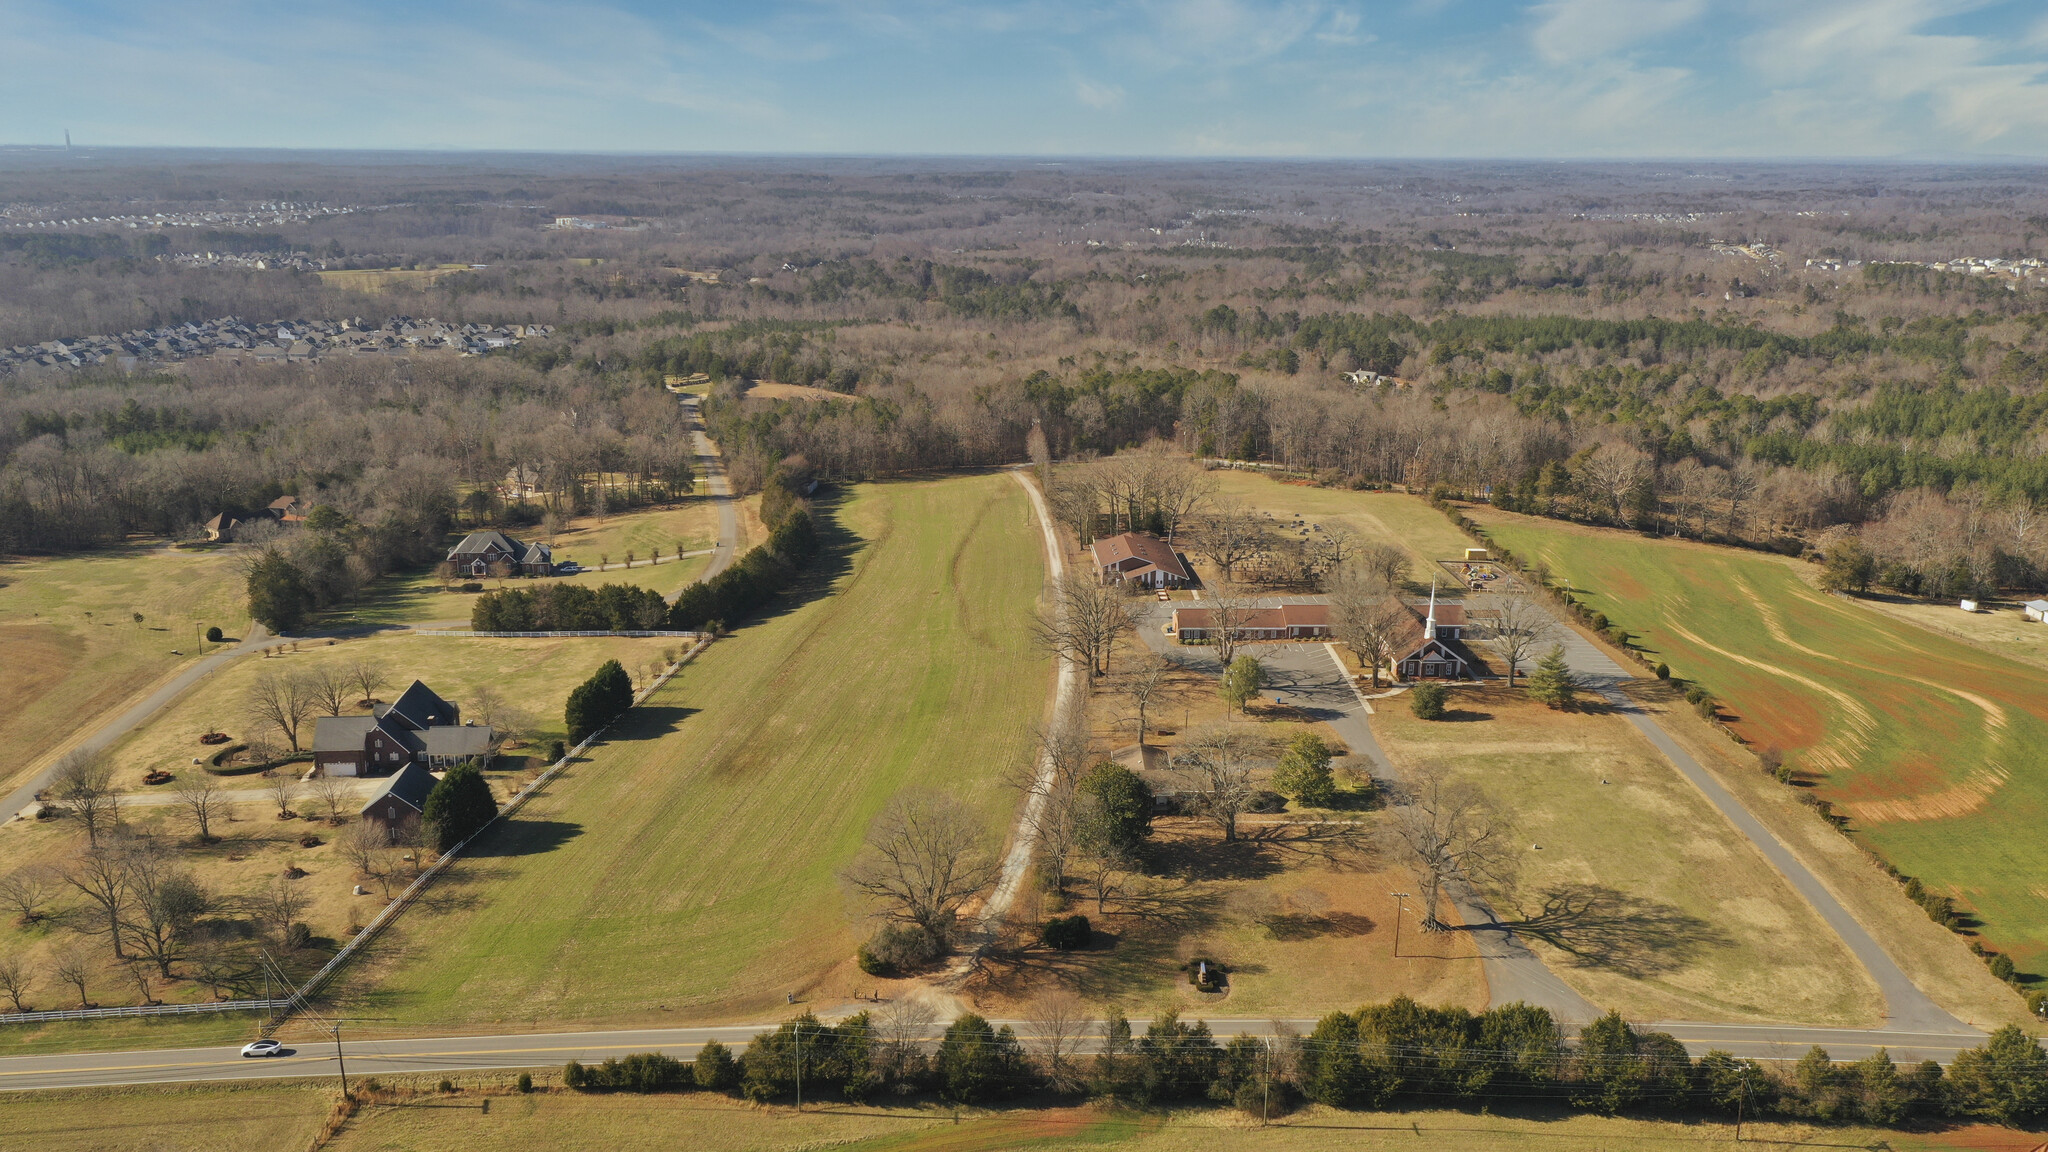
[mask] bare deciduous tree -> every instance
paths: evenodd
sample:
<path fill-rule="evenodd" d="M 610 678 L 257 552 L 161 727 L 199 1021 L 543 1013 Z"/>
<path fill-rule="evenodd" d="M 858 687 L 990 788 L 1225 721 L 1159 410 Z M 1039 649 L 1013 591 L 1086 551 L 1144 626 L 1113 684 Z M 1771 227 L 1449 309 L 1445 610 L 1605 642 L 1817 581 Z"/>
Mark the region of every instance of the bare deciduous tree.
<path fill-rule="evenodd" d="M 267 886 L 253 898 L 251 905 L 256 914 L 272 928 L 281 942 L 287 938 L 291 924 L 301 918 L 311 899 L 299 882 L 281 874 L 272 878 Z"/>
<path fill-rule="evenodd" d="M 1080 781 L 1090 765 L 1089 738 L 1084 707 L 1078 704 L 1061 712 L 1039 732 L 1040 761 L 1022 766 L 1022 790 L 1027 794 L 1023 818 L 1032 836 L 1038 868 L 1057 891 L 1064 887 L 1067 864 L 1076 842 L 1079 821 Z"/>
<path fill-rule="evenodd" d="M 326 819 L 330 825 L 339 826 L 345 821 L 342 812 L 343 807 L 352 796 L 352 790 L 345 780 L 327 775 L 324 771 L 310 779 L 307 786 L 315 801 L 326 812 Z"/>
<path fill-rule="evenodd" d="M 1195 549 L 1219 568 L 1226 584 L 1233 581 L 1236 567 L 1261 554 L 1267 547 L 1268 530 L 1262 518 L 1240 501 L 1218 501 L 1190 520 Z"/>
<path fill-rule="evenodd" d="M 879 815 L 870 832 L 864 852 L 843 875 L 852 888 L 873 900 L 887 918 L 919 926 L 935 941 L 949 941 L 959 908 L 995 880 L 1000 867 L 988 848 L 986 832 L 970 808 L 949 795 L 926 793 L 898 797 Z"/>
<path fill-rule="evenodd" d="M 299 674 L 304 691 L 314 708 L 329 716 L 339 716 L 351 706 L 354 685 L 346 669 L 323 665 L 318 665 Z"/>
<path fill-rule="evenodd" d="M 1511 873 L 1513 860 L 1506 823 L 1477 789 L 1454 779 L 1442 765 L 1423 765 L 1410 773 L 1410 779 L 1389 827 L 1398 852 L 1421 876 L 1424 924 L 1435 931 L 1444 927 L 1436 914 L 1444 884 L 1457 881 L 1472 884 L 1503 880 Z"/>
<path fill-rule="evenodd" d="M 289 819 L 295 815 L 291 805 L 297 790 L 297 778 L 287 765 L 273 770 L 268 774 L 267 788 L 277 808 L 277 819 Z"/>
<path fill-rule="evenodd" d="M 1209 616 L 1209 638 L 1216 650 L 1220 662 L 1226 670 L 1235 658 L 1239 649 L 1246 641 L 1246 627 L 1251 616 L 1257 609 L 1257 603 L 1253 598 L 1225 588 L 1203 601 Z"/>
<path fill-rule="evenodd" d="M 1491 643 L 1500 651 L 1507 664 L 1509 686 L 1513 687 L 1518 669 L 1538 647 L 1555 639 L 1558 625 L 1547 609 L 1528 592 L 1506 592 L 1497 597 L 1497 615 L 1489 627 Z"/>
<path fill-rule="evenodd" d="M 478 688 L 473 692 L 469 706 L 467 719 L 482 724 L 495 726 L 507 704 L 491 686 L 485 685 Z"/>
<path fill-rule="evenodd" d="M 1056 1090 L 1071 1091 L 1079 1086 L 1083 1078 L 1074 1062 L 1083 1040 L 1092 1032 L 1093 1023 L 1078 996 L 1064 988 L 1044 993 L 1034 998 L 1027 1007 L 1027 1029 L 1024 1039 L 1027 1048 L 1039 1061 L 1041 1071 Z"/>
<path fill-rule="evenodd" d="M 52 958 L 52 974 L 60 983 L 72 985 L 78 995 L 80 1008 L 90 1008 L 88 988 L 93 972 L 92 966 L 82 950 L 75 947 L 66 947 L 58 951 Z"/>
<path fill-rule="evenodd" d="M 1035 627 L 1040 645 L 1085 669 L 1090 678 L 1107 673 L 1116 642 L 1132 624 L 1132 601 L 1120 590 L 1078 573 L 1071 573 L 1059 584 L 1054 605 L 1040 614 Z"/>
<path fill-rule="evenodd" d="M 31 1010 L 23 1000 L 34 980 L 25 959 L 18 955 L 0 956 L 0 992 L 7 995 L 15 1012 L 26 1012 Z"/>
<path fill-rule="evenodd" d="M 1651 458 L 1639 449 L 1624 444 L 1608 443 L 1593 450 L 1583 458 L 1577 469 L 1580 488 L 1597 494 L 1605 510 L 1614 517 L 1615 522 L 1626 526 L 1630 524 L 1629 498 L 1632 491 L 1651 476 Z"/>
<path fill-rule="evenodd" d="M 1251 779 L 1258 757 L 1271 750 L 1271 740 L 1248 725 L 1224 723 L 1208 727 L 1186 735 L 1171 763 L 1189 781 L 1202 814 L 1217 824 L 1227 842 L 1236 841 L 1238 818 L 1251 806 L 1258 792 Z"/>
<path fill-rule="evenodd" d="M 1378 572 L 1355 565 L 1340 570 L 1330 589 L 1330 624 L 1333 637 L 1352 651 L 1362 666 L 1371 669 L 1373 687 L 1379 687 L 1381 673 L 1398 654 L 1399 643 L 1415 629 L 1414 614 L 1399 600 Z"/>
<path fill-rule="evenodd" d="M 251 686 L 246 701 L 246 709 L 252 722 L 273 726 L 285 737 L 294 755 L 299 751 L 299 730 L 316 709 L 316 702 L 306 677 L 296 672 L 281 675 L 267 672 L 259 676 Z"/>
<path fill-rule="evenodd" d="M 196 839 L 201 845 L 213 843 L 217 838 L 210 832 L 213 822 L 225 818 L 228 802 L 225 794 L 211 775 L 201 771 L 192 771 L 182 776 L 175 792 L 184 820 L 192 829 Z"/>
<path fill-rule="evenodd" d="M 382 663 L 370 657 L 357 657 L 348 666 L 347 671 L 351 685 L 361 693 L 361 702 L 374 703 L 377 691 L 389 682 L 389 673 Z"/>
<path fill-rule="evenodd" d="M 1143 748 L 1149 731 L 1148 719 L 1150 710 L 1163 701 L 1171 687 L 1170 676 L 1175 666 L 1169 661 L 1153 653 L 1148 648 L 1142 655 L 1135 666 L 1117 677 L 1116 687 L 1120 695 L 1131 707 L 1131 719 L 1135 722 L 1138 745 Z"/>
<path fill-rule="evenodd" d="M 174 978 L 173 965 L 184 958 L 195 924 L 210 908 L 210 896 L 189 871 L 183 868 L 174 854 L 153 843 L 137 840 L 121 854 L 132 898 L 121 928 L 140 957 L 156 965 L 158 975 L 165 980 Z"/>
<path fill-rule="evenodd" d="M 938 1017 L 937 1011 L 928 1001 L 904 997 L 893 1000 L 873 1014 L 873 1023 L 883 1045 L 881 1060 L 886 1072 L 900 1077 L 911 1071 L 915 1056 L 926 1042 Z"/>
<path fill-rule="evenodd" d="M 1303 540 L 1301 555 L 1303 575 L 1317 587 L 1327 589 L 1340 575 L 1347 563 L 1357 558 L 1363 544 L 1351 530 L 1341 525 L 1333 525 L 1324 533 Z"/>
<path fill-rule="evenodd" d="M 65 882 L 85 896 L 95 907 L 97 915 L 80 929 L 90 934 L 109 936 L 115 957 L 126 959 L 123 937 L 123 926 L 134 897 L 128 873 L 122 858 L 124 847 L 110 845 L 90 848 L 74 859 L 62 874 Z"/>
<path fill-rule="evenodd" d="M 48 866 L 38 864 L 26 866 L 0 878 L 0 903 L 14 911 L 18 923 L 25 926 L 38 922 L 46 916 L 48 907 L 58 892 L 61 880 Z"/>
<path fill-rule="evenodd" d="M 112 785 L 113 768 L 110 760 L 102 754 L 80 751 L 67 754 L 60 763 L 52 783 L 52 791 L 62 805 L 82 820 L 91 845 L 97 846 L 101 838 L 120 824 L 121 798 Z"/>
<path fill-rule="evenodd" d="M 1352 558 L 1349 567 L 1356 572 L 1375 580 L 1390 593 L 1398 594 L 1409 576 L 1411 561 L 1409 554 L 1398 546 L 1382 541 L 1373 541 L 1360 546 Z"/>
<path fill-rule="evenodd" d="M 389 837 L 382 827 L 364 819 L 356 824 L 337 841 L 343 857 L 358 875 L 367 875 L 373 872 L 376 861 L 376 852 L 389 844 Z"/>

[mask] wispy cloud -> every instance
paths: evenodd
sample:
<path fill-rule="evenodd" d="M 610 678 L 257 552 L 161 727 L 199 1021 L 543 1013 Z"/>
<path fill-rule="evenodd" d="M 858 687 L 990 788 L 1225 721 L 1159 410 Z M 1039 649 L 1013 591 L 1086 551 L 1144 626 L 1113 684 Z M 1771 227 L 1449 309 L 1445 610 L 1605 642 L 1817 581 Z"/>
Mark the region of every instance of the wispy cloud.
<path fill-rule="evenodd" d="M 759 0 L 745 5 L 658 5 L 645 0 L 432 0 L 341 0 L 284 8 L 251 0 L 92 0 L 0 0 L 0 26 L 18 50 L 0 73 L 0 140 L 53 140 L 68 125 L 96 142 L 256 145 L 685 150 L 1483 155 L 1858 154 L 1969 150 L 2048 156 L 2048 16 L 2026 3 L 1977 0 L 1199 0 Z"/>

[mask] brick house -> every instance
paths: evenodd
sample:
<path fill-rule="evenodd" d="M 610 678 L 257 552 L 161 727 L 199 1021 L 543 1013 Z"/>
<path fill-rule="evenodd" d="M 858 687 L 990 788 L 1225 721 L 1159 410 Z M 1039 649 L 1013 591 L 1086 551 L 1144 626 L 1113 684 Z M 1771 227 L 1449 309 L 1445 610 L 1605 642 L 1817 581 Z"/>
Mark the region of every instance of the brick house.
<path fill-rule="evenodd" d="M 416 679 L 394 703 L 381 706 L 366 716 L 320 717 L 316 722 L 313 745 L 315 764 L 324 775 L 339 777 L 374 776 L 400 772 L 407 764 L 440 770 L 471 759 L 485 766 L 491 757 L 495 733 L 490 725 L 461 724 L 459 708 L 438 696 Z"/>
<path fill-rule="evenodd" d="M 1120 535 L 1096 540 L 1090 547 L 1100 580 L 1106 583 L 1136 582 L 1145 587 L 1180 587 L 1193 582 L 1191 574 L 1172 546 L 1156 537 L 1135 533 L 1125 533 Z"/>
<path fill-rule="evenodd" d="M 492 568 L 501 562 L 510 564 L 515 572 L 529 576 L 546 576 L 552 574 L 554 567 L 550 546 L 538 542 L 523 544 L 496 530 L 481 530 L 470 533 L 447 554 L 447 561 L 463 576 L 481 577 L 492 574 Z"/>
<path fill-rule="evenodd" d="M 1242 641 L 1310 640 L 1327 638 L 1330 634 L 1328 605 L 1316 603 L 1295 603 L 1252 609 L 1244 613 L 1236 630 Z M 1185 644 L 1211 640 L 1215 629 L 1214 614 L 1210 608 L 1176 608 L 1168 631 Z"/>
<path fill-rule="evenodd" d="M 389 843 L 397 843 L 409 832 L 417 829 L 428 797 L 438 781 L 422 766 L 409 763 L 402 768 L 379 794 L 364 805 L 360 814 L 365 823 L 383 830 Z"/>

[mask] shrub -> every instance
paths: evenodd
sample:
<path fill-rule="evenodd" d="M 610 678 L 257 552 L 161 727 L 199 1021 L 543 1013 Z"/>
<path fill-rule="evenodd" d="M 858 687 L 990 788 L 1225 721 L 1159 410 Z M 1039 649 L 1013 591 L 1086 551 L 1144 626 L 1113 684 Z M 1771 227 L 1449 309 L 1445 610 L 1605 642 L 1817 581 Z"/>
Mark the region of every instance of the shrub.
<path fill-rule="evenodd" d="M 460 591 L 464 593 L 480 593 L 484 591 L 484 586 L 481 582 L 473 581 L 469 581 L 460 585 Z"/>
<path fill-rule="evenodd" d="M 1609 629 L 1610 623 L 1607 617 L 1602 612 L 1592 612 L 1589 623 L 1593 630 L 1597 632 L 1605 632 Z"/>
<path fill-rule="evenodd" d="M 1718 719 L 1718 708 L 1716 703 L 1710 695 L 1696 703 L 1696 709 L 1701 718 L 1710 721 Z"/>
<path fill-rule="evenodd" d="M 1994 976 L 2001 980 L 2009 983 L 2015 980 L 2017 973 L 2016 966 L 2008 955 L 2001 953 L 1990 957 L 1988 961 L 1988 968 Z"/>
<path fill-rule="evenodd" d="M 1409 692 L 1409 700 L 1411 711 L 1417 718 L 1425 720 L 1439 720 L 1444 717 L 1449 693 L 1445 685 L 1429 682 L 1416 684 Z"/>
<path fill-rule="evenodd" d="M 1692 684 L 1687 687 L 1684 698 L 1688 704 L 1697 706 L 1702 702 L 1710 698 L 1708 691 L 1700 685 Z"/>
<path fill-rule="evenodd" d="M 1106 760 L 1098 763 L 1082 778 L 1079 788 L 1090 802 L 1083 815 L 1077 838 L 1082 847 L 1100 854 L 1107 852 L 1128 855 L 1136 851 L 1149 834 L 1155 799 L 1148 785 L 1134 773 L 1115 762 Z"/>
<path fill-rule="evenodd" d="M 599 1066 L 583 1066 L 572 1061 L 565 1069 L 564 1082 L 568 1087 L 594 1091 L 625 1091 L 648 1093 L 682 1085 L 691 1079 L 689 1066 L 660 1052 L 629 1054 L 622 1059 L 607 1059 Z M 571 1081 L 571 1070 L 576 1073 Z"/>
<path fill-rule="evenodd" d="M 285 943 L 288 948 L 296 950 L 306 948 L 311 943 L 311 929 L 305 922 L 294 922 L 289 925 L 285 935 Z"/>
<path fill-rule="evenodd" d="M 517 1078 L 515 1085 L 517 1091 L 521 1093 L 530 1093 L 534 1090 L 531 1073 L 521 1072 Z"/>
<path fill-rule="evenodd" d="M 692 1067 L 692 1078 L 699 1088 L 716 1091 L 728 1091 L 737 1086 L 740 1080 L 740 1068 L 728 1049 L 717 1040 L 707 1041 L 700 1051 Z"/>
<path fill-rule="evenodd" d="M 959 1017 L 948 1027 L 934 1059 L 946 1097 L 964 1105 L 1005 1097 L 1024 1086 L 1028 1071 L 1023 1052 L 1010 1026 L 994 1029 L 986 1019 L 971 1013 Z"/>
<path fill-rule="evenodd" d="M 456 1091 L 456 1087 L 453 1081 L 447 1078 L 443 1078 L 438 1082 L 437 1089 L 443 1093 L 452 1093 Z"/>
<path fill-rule="evenodd" d="M 551 741 L 548 752 L 548 760 L 550 764 L 559 762 L 567 756 L 567 744 L 560 739 Z"/>
<path fill-rule="evenodd" d="M 217 643 L 223 642 L 224 638 L 224 634 L 221 628 L 217 626 L 210 626 L 206 631 L 205 638 L 208 642 Z"/>
<path fill-rule="evenodd" d="M 939 953 L 941 944 L 919 925 L 891 924 L 881 928 L 858 950 L 857 960 L 862 970 L 871 975 L 882 975 L 913 969 L 929 961 Z"/>
<path fill-rule="evenodd" d="M 586 1080 L 586 1070 L 579 1062 L 572 1060 L 565 1065 L 562 1078 L 564 1086 L 573 1089 L 580 1089 L 584 1087 Z"/>
<path fill-rule="evenodd" d="M 1060 951 L 1070 951 L 1088 946 L 1092 936 L 1092 930 L 1088 918 L 1080 913 L 1068 916 L 1052 918 L 1046 921 L 1042 930 L 1042 938 L 1046 945 Z"/>
<path fill-rule="evenodd" d="M 1294 739 L 1280 761 L 1273 779 L 1274 787 L 1307 807 L 1328 807 L 1335 797 L 1335 786 L 1330 766 L 1332 758 L 1331 751 L 1318 735 L 1305 733 Z"/>
<path fill-rule="evenodd" d="M 1788 784 L 1792 783 L 1795 773 L 1790 765 L 1780 764 L 1772 773 L 1775 779 L 1782 784 Z"/>
<path fill-rule="evenodd" d="M 1661 662 L 1656 665 L 1655 672 L 1658 679 L 1663 680 L 1668 680 L 1672 677 L 1668 664 Z"/>

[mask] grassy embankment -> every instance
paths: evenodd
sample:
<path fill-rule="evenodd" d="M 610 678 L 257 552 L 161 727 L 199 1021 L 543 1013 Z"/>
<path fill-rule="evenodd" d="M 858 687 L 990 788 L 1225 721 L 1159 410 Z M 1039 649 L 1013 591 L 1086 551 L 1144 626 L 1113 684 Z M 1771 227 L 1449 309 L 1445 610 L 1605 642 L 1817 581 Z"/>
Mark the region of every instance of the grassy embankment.
<path fill-rule="evenodd" d="M 10 754 L 0 773 L 0 790 L 14 786 L 88 725 L 102 720 L 184 665 L 219 647 L 200 641 L 204 626 L 219 626 L 231 638 L 246 634 L 249 622 L 232 556 L 220 549 L 179 550 L 156 542 L 115 547 L 77 556 L 24 558 L 0 562 L 0 660 L 0 739 Z"/>
<path fill-rule="evenodd" d="M 1436 1152 L 1486 1152 L 1504 1148 L 1546 1152 L 1595 1148 L 1682 1148 L 1713 1152 L 1756 1146 L 1886 1147 L 1905 1152 L 2020 1152 L 2038 1145 L 2038 1135 L 1980 1125 L 1920 1133 L 1776 1122 L 1746 1123 L 1740 1145 L 1726 1120 L 1663 1121 L 1554 1114 L 1492 1115 L 1447 1111 L 1348 1113 L 1313 1107 L 1281 1117 L 1268 1128 L 1241 1114 L 1209 1108 L 1145 1114 L 1094 1107 L 986 1110 L 922 1106 L 759 1107 L 707 1095 L 606 1096 L 560 1093 L 506 1094 L 506 1077 L 457 1077 L 464 1091 L 364 1107 L 327 1146 L 335 1152 L 404 1149 L 414 1152 L 462 1152 L 481 1147 L 509 1152 L 598 1147 L 625 1152 L 714 1147 L 729 1152 L 768 1152 L 829 1146 L 867 1152 L 1047 1152 L 1115 1146 L 1150 1152 L 1300 1152 L 1304 1150 L 1428 1148 Z M 334 1101 L 330 1082 L 112 1089 L 0 1095 L 0 1147 L 55 1152 L 207 1152 L 219 1148 L 303 1148 L 327 1117 Z"/>
<path fill-rule="evenodd" d="M 1441 763 L 1480 786 L 1513 822 L 1520 861 L 1513 883 L 1491 893 L 1503 915 L 1540 917 L 1537 945 L 1565 979 L 1592 1001 L 1642 1019 L 1771 1020 L 1859 1026 L 1874 1024 L 1882 1006 L 1876 989 L 1804 900 L 1622 717 L 1604 713 L 1553 713 L 1501 688 L 1458 689 L 1453 698 L 1453 722 L 1417 722 L 1398 698 L 1379 708 L 1372 722 L 1377 737 L 1396 764 Z M 1416 558 L 1411 577 L 1419 588 L 1444 571 L 1435 561 L 1458 557 L 1471 542 L 1426 502 L 1410 495 L 1307 488 L 1247 473 L 1219 473 L 1225 492 L 1289 520 L 1298 514 L 1326 527 L 1341 522 L 1366 538 L 1399 543 Z M 1597 912 L 1557 913 L 1558 898 L 1595 899 Z"/>
<path fill-rule="evenodd" d="M 1097 1107 L 1045 1107 L 991 1111 L 937 1105 L 762 1107 L 705 1095 L 509 1095 L 508 1076 L 457 1076 L 462 1092 L 363 1106 L 327 1147 L 337 1152 L 406 1148 L 412 1152 L 468 1152 L 474 1147 L 513 1152 L 552 1152 L 557 1148 L 606 1148 L 620 1152 L 667 1152 L 672 1148 L 716 1148 L 730 1152 L 778 1152 L 828 1146 L 866 1152 L 1054 1152 L 1111 1146 L 1153 1152 L 1284 1152 L 1402 1148 L 1481 1152 L 1504 1148 L 1545 1152 L 1599 1148 L 1695 1148 L 1701 1152 L 1730 1152 L 1759 1144 L 1808 1148 L 1893 1148 L 1899 1152 L 2020 1152 L 2040 1145 L 2039 1136 L 1988 1125 L 1966 1125 L 1938 1133 L 1772 1122 L 1744 1124 L 1741 1145 L 1725 1119 L 1632 1119 L 1546 1113 L 1491 1115 L 1453 1111 L 1346 1113 L 1313 1107 L 1281 1116 L 1269 1128 L 1225 1108 L 1147 1113 Z M 222 1148 L 305 1148 L 335 1106 L 331 1081 L 149 1087 L 0 1095 L 0 1148 L 34 1148 L 39 1152 L 204 1152 Z"/>
<path fill-rule="evenodd" d="M 1760 554 L 1590 529 L 1475 508 L 1496 539 L 1526 559 L 1543 559 L 1590 606 L 1642 638 L 1640 643 L 1681 677 L 1697 678 L 1725 702 L 1724 719 L 1754 747 L 1779 749 L 1807 786 L 1851 817 L 1853 832 L 1901 869 L 1980 916 L 1988 944 L 2012 953 L 2024 972 L 2048 967 L 2048 896 L 2038 886 L 2048 852 L 2038 832 L 2048 802 L 2048 671 L 1986 655 L 1985 651 L 1812 589 L 1792 562 Z M 1783 809 L 1796 791 L 1768 782 L 1751 767 L 1732 776 L 1752 808 Z M 1775 826 L 1809 853 L 1839 854 L 1839 846 L 1816 845 L 1813 829 L 1825 826 L 1809 816 Z M 1902 953 L 1900 962 L 1938 998 L 1955 982 L 1953 968 L 1920 970 Z M 1893 896 L 1884 909 L 1852 900 L 1860 916 L 1895 917 L 1905 903 Z"/>
<path fill-rule="evenodd" d="M 833 515 L 843 534 L 821 563 L 831 584 L 712 647 L 475 857 L 453 869 L 431 903 L 406 917 L 381 960 L 354 972 L 344 996 L 352 1012 L 449 1027 L 740 1018 L 781 1012 L 791 990 L 823 1007 L 877 983 L 850 965 L 859 930 L 835 874 L 857 851 L 871 818 L 897 793 L 922 787 L 953 790 L 978 808 L 996 840 L 1007 831 L 1017 798 L 998 781 L 1031 753 L 1030 727 L 1042 714 L 1051 670 L 1024 626 L 1042 584 L 1038 536 L 1023 490 L 1006 475 L 860 486 Z"/>

